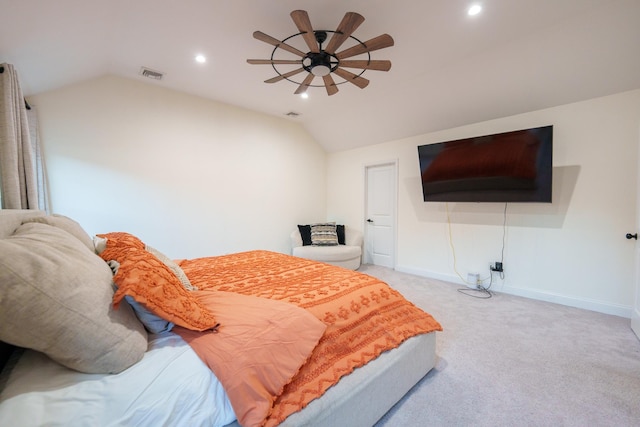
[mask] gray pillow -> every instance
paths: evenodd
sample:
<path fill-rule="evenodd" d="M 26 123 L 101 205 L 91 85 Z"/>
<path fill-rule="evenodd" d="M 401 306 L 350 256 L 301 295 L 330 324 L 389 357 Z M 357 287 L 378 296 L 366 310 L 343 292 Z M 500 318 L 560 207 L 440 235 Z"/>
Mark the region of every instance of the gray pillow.
<path fill-rule="evenodd" d="M 0 240 L 0 340 L 46 353 L 52 359 L 69 368 L 88 373 L 119 373 L 142 358 L 147 348 L 146 332 L 128 305 L 122 305 L 117 311 L 112 308 L 113 289 L 112 284 L 112 272 L 105 262 L 76 238 L 60 228 L 37 222 L 28 222 L 20 226 L 11 237 Z"/>
<path fill-rule="evenodd" d="M 92 251 L 94 251 L 93 239 L 88 235 L 78 222 L 66 216 L 57 214 L 53 214 L 48 216 L 43 216 L 25 219 L 22 223 L 33 222 L 44 223 L 61 229 L 69 233 L 75 237 Z"/>

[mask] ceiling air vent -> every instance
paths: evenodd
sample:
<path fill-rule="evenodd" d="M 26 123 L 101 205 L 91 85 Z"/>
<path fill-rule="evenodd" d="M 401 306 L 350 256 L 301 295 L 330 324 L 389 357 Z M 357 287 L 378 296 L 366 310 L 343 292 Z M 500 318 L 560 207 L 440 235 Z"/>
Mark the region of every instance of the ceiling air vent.
<path fill-rule="evenodd" d="M 164 74 L 160 72 L 156 71 L 150 69 L 145 67 L 141 67 L 140 72 L 139 74 L 143 76 L 151 79 L 160 80 L 163 78 Z"/>

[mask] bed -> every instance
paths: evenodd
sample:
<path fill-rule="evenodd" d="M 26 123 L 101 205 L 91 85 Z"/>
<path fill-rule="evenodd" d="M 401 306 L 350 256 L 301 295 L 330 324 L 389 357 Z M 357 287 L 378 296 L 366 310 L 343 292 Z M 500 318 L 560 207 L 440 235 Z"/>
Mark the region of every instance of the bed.
<path fill-rule="evenodd" d="M 376 278 L 346 269 L 270 251 L 252 251 L 200 259 L 170 260 L 129 233 L 107 233 L 90 238 L 73 219 L 32 211 L 0 211 L 0 301 L 0 335 L 5 365 L 0 376 L 0 425 L 47 425 L 334 426 L 371 426 L 434 366 L 437 321 Z M 55 291 L 42 291 L 45 284 Z"/>

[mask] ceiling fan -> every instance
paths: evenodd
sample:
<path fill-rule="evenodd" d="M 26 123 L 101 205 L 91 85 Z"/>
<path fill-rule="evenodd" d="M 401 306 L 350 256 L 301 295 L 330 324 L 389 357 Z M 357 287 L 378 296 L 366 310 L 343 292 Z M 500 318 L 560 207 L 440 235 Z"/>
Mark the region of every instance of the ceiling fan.
<path fill-rule="evenodd" d="M 325 30 L 313 30 L 307 12 L 303 10 L 295 10 L 289 14 L 300 32 L 288 37 L 281 41 L 260 31 L 254 31 L 253 37 L 274 46 L 270 59 L 247 59 L 248 64 L 272 65 L 278 76 L 265 80 L 265 83 L 274 83 L 285 79 L 299 85 L 294 94 L 300 94 L 305 93 L 309 87 L 325 87 L 328 95 L 333 95 L 337 93 L 339 84 L 349 82 L 361 88 L 365 88 L 370 82 L 361 75 L 367 70 L 388 71 L 391 67 L 391 62 L 387 60 L 371 60 L 370 52 L 392 46 L 395 42 L 390 35 L 384 34 L 363 42 L 351 35 L 364 21 L 364 17 L 354 12 L 347 12 L 335 31 Z M 305 52 L 294 47 L 287 43 L 291 38 L 302 36 L 309 51 Z M 300 57 L 300 59 L 276 59 L 276 53 L 279 49 Z M 291 65 L 298 64 L 302 67 L 286 72 L 280 72 L 275 65 Z M 349 39 L 354 40 L 357 44 L 338 52 L 338 49 Z M 293 81 L 291 77 L 304 72 L 308 73 L 302 82 Z M 323 85 L 312 85 L 314 77 L 322 77 Z M 344 68 L 362 69 L 357 75 Z M 345 80 L 337 83 L 333 78 L 333 73 Z M 348 59 L 365 53 L 367 58 L 361 59 Z M 327 44 L 323 45 L 327 39 L 330 32 L 332 35 Z"/>

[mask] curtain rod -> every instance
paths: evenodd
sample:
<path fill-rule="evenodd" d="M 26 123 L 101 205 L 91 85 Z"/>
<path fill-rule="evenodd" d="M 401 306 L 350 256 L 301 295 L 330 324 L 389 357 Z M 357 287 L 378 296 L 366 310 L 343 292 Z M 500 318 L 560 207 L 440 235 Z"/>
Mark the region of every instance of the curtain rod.
<path fill-rule="evenodd" d="M 31 108 L 26 99 L 27 98 L 23 98 L 25 104 L 25 108 L 28 110 L 31 110 Z M 0 66 L 0 74 L 4 73 L 4 67 Z"/>

